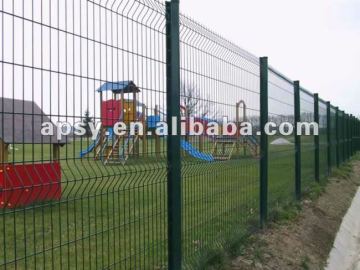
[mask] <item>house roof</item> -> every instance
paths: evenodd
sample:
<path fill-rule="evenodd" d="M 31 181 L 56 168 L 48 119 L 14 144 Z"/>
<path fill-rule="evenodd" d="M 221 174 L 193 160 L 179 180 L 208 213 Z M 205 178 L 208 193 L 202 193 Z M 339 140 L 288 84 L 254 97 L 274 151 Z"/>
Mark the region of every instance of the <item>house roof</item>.
<path fill-rule="evenodd" d="M 135 85 L 133 81 L 121 81 L 117 82 L 107 82 L 102 85 L 97 91 L 98 92 L 102 92 L 111 91 L 116 94 L 119 93 L 136 93 L 140 92 L 140 89 Z"/>
<path fill-rule="evenodd" d="M 0 98 L 0 137 L 5 143 L 10 144 L 20 143 L 29 144 L 65 144 L 66 142 L 64 136 L 61 141 L 57 140 L 57 128 L 53 124 L 54 136 L 43 136 L 41 133 L 42 123 L 47 122 L 51 122 L 50 118 L 45 114 L 35 102 L 30 101 L 5 98 Z"/>

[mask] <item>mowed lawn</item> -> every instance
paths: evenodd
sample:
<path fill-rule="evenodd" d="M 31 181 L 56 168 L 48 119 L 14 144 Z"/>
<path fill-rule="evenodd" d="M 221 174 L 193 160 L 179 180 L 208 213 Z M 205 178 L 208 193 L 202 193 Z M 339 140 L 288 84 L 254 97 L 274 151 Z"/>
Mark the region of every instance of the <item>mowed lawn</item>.
<path fill-rule="evenodd" d="M 62 188 L 62 200 L 58 201 L 39 203 L 23 208 L 0 210 L 0 241 L 3 247 L 0 251 L 0 269 L 147 269 L 159 269 L 166 268 L 167 256 L 167 195 L 166 160 L 165 155 L 155 156 L 154 142 L 149 139 L 147 155 L 130 159 L 126 165 L 112 165 L 104 166 L 102 162 L 93 160 L 93 152 L 83 159 L 79 158 L 80 150 L 86 148 L 89 142 L 75 141 L 61 148 Z M 182 181 L 183 254 L 186 265 L 194 264 L 203 251 L 228 238 L 235 234 L 243 234 L 254 226 L 258 226 L 259 212 L 259 159 L 239 155 L 228 161 L 207 163 L 191 158 L 183 154 Z M 269 196 L 270 208 L 280 201 L 294 199 L 294 145 L 276 146 L 271 145 L 269 165 Z M 50 160 L 51 154 L 50 147 L 45 145 L 15 145 L 10 156 L 14 161 Z M 161 141 L 161 152 L 165 153 L 165 141 Z M 210 152 L 211 144 L 209 141 L 205 146 L 206 151 Z"/>

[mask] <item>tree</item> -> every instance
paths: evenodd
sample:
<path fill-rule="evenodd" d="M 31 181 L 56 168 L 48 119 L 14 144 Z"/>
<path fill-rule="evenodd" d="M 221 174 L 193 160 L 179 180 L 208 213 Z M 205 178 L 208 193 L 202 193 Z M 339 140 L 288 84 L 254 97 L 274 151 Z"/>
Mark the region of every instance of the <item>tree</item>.
<path fill-rule="evenodd" d="M 84 117 L 82 122 L 83 122 L 84 127 L 86 131 L 85 135 L 88 137 L 92 136 L 91 130 L 89 124 L 89 123 L 93 123 L 93 119 L 91 118 L 89 110 L 86 110 L 84 114 Z"/>
<path fill-rule="evenodd" d="M 218 117 L 218 112 L 215 108 L 214 103 L 210 100 L 208 96 L 204 97 L 201 94 L 199 89 L 194 85 L 190 83 L 186 84 L 182 81 L 180 88 L 181 101 L 186 110 L 186 117 L 195 116 L 214 118 Z"/>

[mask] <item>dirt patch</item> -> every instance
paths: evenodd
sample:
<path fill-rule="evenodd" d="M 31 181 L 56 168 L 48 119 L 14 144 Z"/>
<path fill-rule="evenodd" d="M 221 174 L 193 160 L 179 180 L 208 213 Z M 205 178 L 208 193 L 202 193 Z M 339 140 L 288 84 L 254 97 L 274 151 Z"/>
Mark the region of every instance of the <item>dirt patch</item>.
<path fill-rule="evenodd" d="M 351 203 L 353 197 L 360 183 L 360 161 L 354 161 L 346 168 L 350 173 L 339 172 L 329 179 L 324 191 L 320 197 L 314 201 L 308 200 L 303 200 L 300 213 L 297 217 L 286 224 L 276 223 L 271 225 L 266 229 L 253 237 L 241 256 L 232 261 L 230 269 L 279 269 L 284 270 L 289 269 L 293 270 L 302 269 L 323 269 L 325 265 L 334 240 L 341 223 L 342 219 Z"/>

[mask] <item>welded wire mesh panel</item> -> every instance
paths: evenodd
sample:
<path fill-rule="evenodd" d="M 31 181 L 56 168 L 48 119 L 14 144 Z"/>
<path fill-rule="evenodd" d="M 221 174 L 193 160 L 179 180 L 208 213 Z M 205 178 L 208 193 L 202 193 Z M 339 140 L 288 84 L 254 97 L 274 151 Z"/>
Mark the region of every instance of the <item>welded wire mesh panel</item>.
<path fill-rule="evenodd" d="M 331 148 L 330 146 L 331 152 L 331 165 L 332 167 L 336 167 L 337 161 L 337 150 L 336 125 L 336 108 L 332 106 L 331 105 L 330 112 L 330 123 L 331 127 L 330 130 L 330 134 Z"/>
<path fill-rule="evenodd" d="M 141 122 L 147 131 L 151 131 L 155 122 L 164 119 L 163 112 L 166 108 L 165 83 L 165 10 L 163 4 L 152 1 L 122 0 L 18 0 L 10 1 L 4 0 L 0 2 L 1 72 L 1 132 L 0 137 L 3 147 L 0 181 L 0 269 L 159 269 L 165 265 L 167 260 L 165 138 L 155 136 L 140 136 L 137 132 L 131 136 L 127 128 L 122 136 L 114 135 L 112 124 L 119 120 L 127 122 L 131 120 Z M 48 129 L 53 128 L 58 121 L 66 121 L 72 126 L 64 129 L 69 135 L 60 139 L 56 137 L 61 132 L 55 128 L 54 136 L 45 137 L 40 132 L 42 122 L 50 122 Z M 86 132 L 85 136 L 78 136 L 73 125 L 81 121 Z M 99 121 L 103 123 L 92 138 L 91 126 Z"/>
<path fill-rule="evenodd" d="M 319 100 L 319 168 L 320 176 L 321 178 L 325 178 L 328 174 L 328 153 L 327 122 L 327 105 L 325 101 Z"/>
<path fill-rule="evenodd" d="M 338 125 L 339 143 L 339 149 L 338 147 L 339 154 L 339 158 L 341 164 L 345 159 L 345 128 L 344 117 L 344 113 L 343 111 L 339 111 L 339 121 Z"/>
<path fill-rule="evenodd" d="M 301 138 L 301 170 L 302 190 L 306 192 L 308 190 L 309 186 L 315 179 L 315 143 L 314 136 L 307 136 L 303 135 Z M 310 122 L 308 123 L 314 122 L 314 96 L 305 91 L 301 89 L 300 94 L 300 104 L 301 118 L 301 122 Z"/>
<path fill-rule="evenodd" d="M 277 135 L 269 137 L 269 182 L 268 186 L 269 192 L 269 207 L 270 211 L 277 207 L 278 205 L 286 203 L 293 200 L 295 188 L 295 173 L 294 169 L 295 163 L 295 157 L 294 134 L 292 133 L 288 135 L 280 134 L 280 127 L 281 123 L 287 122 L 294 126 L 294 88 L 293 84 L 273 70 L 269 70 L 268 98 L 269 114 L 269 121 L 277 124 Z M 292 131 L 286 128 L 283 130 L 286 132 Z"/>
<path fill-rule="evenodd" d="M 205 127 L 212 122 L 218 124 L 220 131 L 217 136 L 206 133 L 201 136 L 192 136 L 188 134 L 182 136 L 182 144 L 183 150 L 182 157 L 183 229 L 183 253 L 185 268 L 198 268 L 210 250 L 225 242 L 238 240 L 250 229 L 252 224 L 258 224 L 259 178 L 259 139 L 255 136 L 240 136 L 236 133 L 227 135 L 223 131 L 227 121 L 239 124 L 247 121 L 252 123 L 255 130 L 259 128 L 259 63 L 258 59 L 188 18 L 182 15 L 180 32 L 181 46 L 181 103 L 185 123 L 192 117 L 197 121 L 203 123 Z"/>

